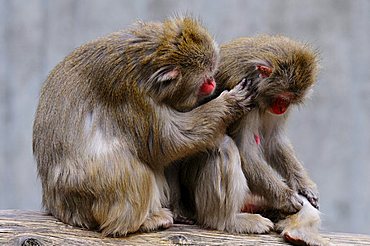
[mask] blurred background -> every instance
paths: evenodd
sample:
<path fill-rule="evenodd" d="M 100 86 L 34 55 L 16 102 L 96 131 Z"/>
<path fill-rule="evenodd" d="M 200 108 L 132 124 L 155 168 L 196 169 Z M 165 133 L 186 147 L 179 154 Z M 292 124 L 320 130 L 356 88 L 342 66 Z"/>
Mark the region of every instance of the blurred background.
<path fill-rule="evenodd" d="M 76 47 L 87 41 L 128 26 L 137 20 L 161 20 L 176 13 L 190 13 L 201 18 L 204 24 L 220 43 L 242 36 L 251 36 L 264 33 L 285 35 L 304 42 L 309 42 L 320 51 L 321 61 L 321 72 L 311 100 L 304 106 L 294 111 L 288 126 L 288 133 L 299 156 L 313 179 L 319 185 L 321 209 L 323 213 L 323 230 L 328 231 L 350 232 L 370 234 L 370 42 L 370 0 L 313 0 L 309 1 L 287 0 L 238 0 L 211 0 L 207 1 L 193 0 L 174 1 L 164 0 L 108 0 L 104 1 L 94 0 L 0 0 L 0 209 L 32 209 L 37 210 L 41 208 L 41 191 L 32 154 L 31 141 L 33 116 L 37 105 L 40 87 L 51 69 Z"/>

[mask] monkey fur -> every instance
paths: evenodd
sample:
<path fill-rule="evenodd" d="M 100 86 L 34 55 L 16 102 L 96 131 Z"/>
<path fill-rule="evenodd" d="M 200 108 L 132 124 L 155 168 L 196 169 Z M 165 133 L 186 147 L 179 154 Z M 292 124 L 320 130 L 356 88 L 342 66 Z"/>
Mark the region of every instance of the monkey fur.
<path fill-rule="evenodd" d="M 328 246 L 332 244 L 326 239 L 321 236 L 319 232 L 319 228 L 321 223 L 320 213 L 316 207 L 315 209 L 309 201 L 308 201 L 306 197 L 299 195 L 303 202 L 303 206 L 301 210 L 297 213 L 290 215 L 286 216 L 286 218 L 280 220 L 276 223 L 275 228 L 282 235 L 285 240 L 295 245 Z"/>
<path fill-rule="evenodd" d="M 311 180 L 301 164 L 296 157 L 292 147 L 284 132 L 285 125 L 291 108 L 295 105 L 302 103 L 316 81 L 318 67 L 316 53 L 308 46 L 281 36 L 261 36 L 253 38 L 243 38 L 232 41 L 222 46 L 220 54 L 222 58 L 217 79 L 223 85 L 219 86 L 225 89 L 235 87 L 237 79 L 244 78 L 251 79 L 257 94 L 254 101 L 257 107 L 230 127 L 229 133 L 237 144 L 241 156 L 244 173 L 247 179 L 248 185 L 252 193 L 261 196 L 276 208 L 288 213 L 297 212 L 303 204 L 297 193 L 304 195 L 314 207 L 318 208 L 318 192 L 315 183 Z"/>
<path fill-rule="evenodd" d="M 33 128 L 33 150 L 43 191 L 42 202 L 47 211 L 65 223 L 101 231 L 103 235 L 121 236 L 138 231 L 149 231 L 169 227 L 173 222 L 172 213 L 166 208 L 168 204 L 169 188 L 164 176 L 164 168 L 178 159 L 215 146 L 225 134 L 227 125 L 248 111 L 251 105 L 248 88 L 245 83 L 219 95 L 216 99 L 197 107 L 198 102 L 213 92 L 215 85 L 213 77 L 219 61 L 218 47 L 206 30 L 195 20 L 189 17 L 168 19 L 162 23 L 140 23 L 127 30 L 116 32 L 85 44 L 76 49 L 52 70 L 42 88 Z"/>
<path fill-rule="evenodd" d="M 222 45 L 220 51 L 221 56 L 219 69 L 216 75 L 217 86 L 215 97 L 224 90 L 233 88 L 241 80 L 250 80 L 256 94 L 253 100 L 254 108 L 230 126 L 227 134 L 215 149 L 201 152 L 187 158 L 178 164 L 180 184 L 175 192 L 181 194 L 180 203 L 177 196 L 173 195 L 172 208 L 177 217 L 185 216 L 206 227 L 233 232 L 259 233 L 268 231 L 271 225 L 262 217 L 251 218 L 250 210 L 248 202 L 254 196 L 258 196 L 267 203 L 269 207 L 285 215 L 298 212 L 302 208 L 303 202 L 301 195 L 307 199 L 313 207 L 318 208 L 318 192 L 315 184 L 309 177 L 301 164 L 295 156 L 293 149 L 284 132 L 284 127 L 292 106 L 302 103 L 315 82 L 317 74 L 317 55 L 310 47 L 282 36 L 260 36 L 251 38 L 241 38 Z M 240 216 L 249 216 L 249 224 L 244 224 L 239 220 Z M 255 226 L 262 224 L 266 226 Z"/>

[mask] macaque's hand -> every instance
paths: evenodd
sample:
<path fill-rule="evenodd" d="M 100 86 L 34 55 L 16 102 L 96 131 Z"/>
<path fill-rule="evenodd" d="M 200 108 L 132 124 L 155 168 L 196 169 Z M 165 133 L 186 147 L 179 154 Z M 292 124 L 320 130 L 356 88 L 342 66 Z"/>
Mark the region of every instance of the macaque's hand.
<path fill-rule="evenodd" d="M 288 189 L 286 193 L 285 199 L 283 199 L 280 203 L 279 209 L 284 213 L 288 214 L 292 214 L 296 213 L 301 209 L 303 205 L 303 201 L 295 191 Z"/>
<path fill-rule="evenodd" d="M 289 187 L 296 191 L 301 195 L 307 198 L 307 199 L 311 204 L 311 205 L 317 209 L 319 209 L 319 193 L 316 185 L 314 182 L 307 178 L 303 179 L 303 178 L 300 180 L 292 180 L 289 182 Z"/>
<path fill-rule="evenodd" d="M 307 199 L 311 204 L 311 205 L 317 209 L 319 209 L 319 198 L 318 191 L 316 187 L 316 185 L 315 185 L 311 187 L 303 187 L 298 189 L 298 193 L 307 198 Z"/>
<path fill-rule="evenodd" d="M 238 105 L 242 110 L 242 112 L 249 112 L 255 105 L 253 104 L 253 100 L 255 91 L 251 89 L 251 80 L 246 80 L 245 78 L 231 90 L 229 91 L 225 91 L 221 93 L 221 96 L 228 94 L 232 99 L 236 101 Z"/>

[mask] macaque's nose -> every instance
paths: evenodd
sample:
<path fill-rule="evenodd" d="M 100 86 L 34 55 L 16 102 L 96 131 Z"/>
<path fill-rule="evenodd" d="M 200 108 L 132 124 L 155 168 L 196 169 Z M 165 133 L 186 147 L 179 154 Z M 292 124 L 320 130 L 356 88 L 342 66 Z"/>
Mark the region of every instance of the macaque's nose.
<path fill-rule="evenodd" d="M 207 95 L 211 94 L 214 90 L 216 86 L 216 85 L 215 81 L 213 77 L 206 77 L 200 89 L 200 93 L 203 95 Z"/>
<path fill-rule="evenodd" d="M 209 84 L 215 84 L 215 81 L 213 77 L 212 76 L 207 78 L 206 79 L 206 83 Z"/>

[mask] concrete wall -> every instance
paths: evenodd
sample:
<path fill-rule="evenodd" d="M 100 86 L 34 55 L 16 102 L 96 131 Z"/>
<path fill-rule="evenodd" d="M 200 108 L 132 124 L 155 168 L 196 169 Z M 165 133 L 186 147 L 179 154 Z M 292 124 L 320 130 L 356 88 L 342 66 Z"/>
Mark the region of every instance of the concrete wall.
<path fill-rule="evenodd" d="M 32 123 L 40 87 L 50 70 L 65 56 L 76 47 L 88 40 L 128 26 L 137 19 L 148 20 L 161 20 L 165 17 L 177 12 L 183 13 L 188 12 L 200 17 L 220 43 L 236 37 L 254 35 L 261 33 L 282 34 L 311 43 L 320 51 L 322 69 L 316 89 L 311 100 L 303 107 L 293 113 L 288 130 L 299 156 L 304 162 L 313 179 L 318 183 L 321 194 L 321 209 L 324 214 L 324 229 L 334 231 L 358 232 L 370 234 L 370 159 L 369 155 L 370 149 L 370 55 L 369 51 L 370 37 L 370 0 L 333 0 L 329 1 L 315 0 L 309 1 L 287 0 L 230 1 L 212 0 L 207 1 L 191 0 L 176 1 L 162 0 L 141 1 L 117 0 L 53 0 L 0 0 L 0 209 L 18 208 L 25 209 L 40 209 L 40 188 L 31 151 L 31 135 Z"/>

